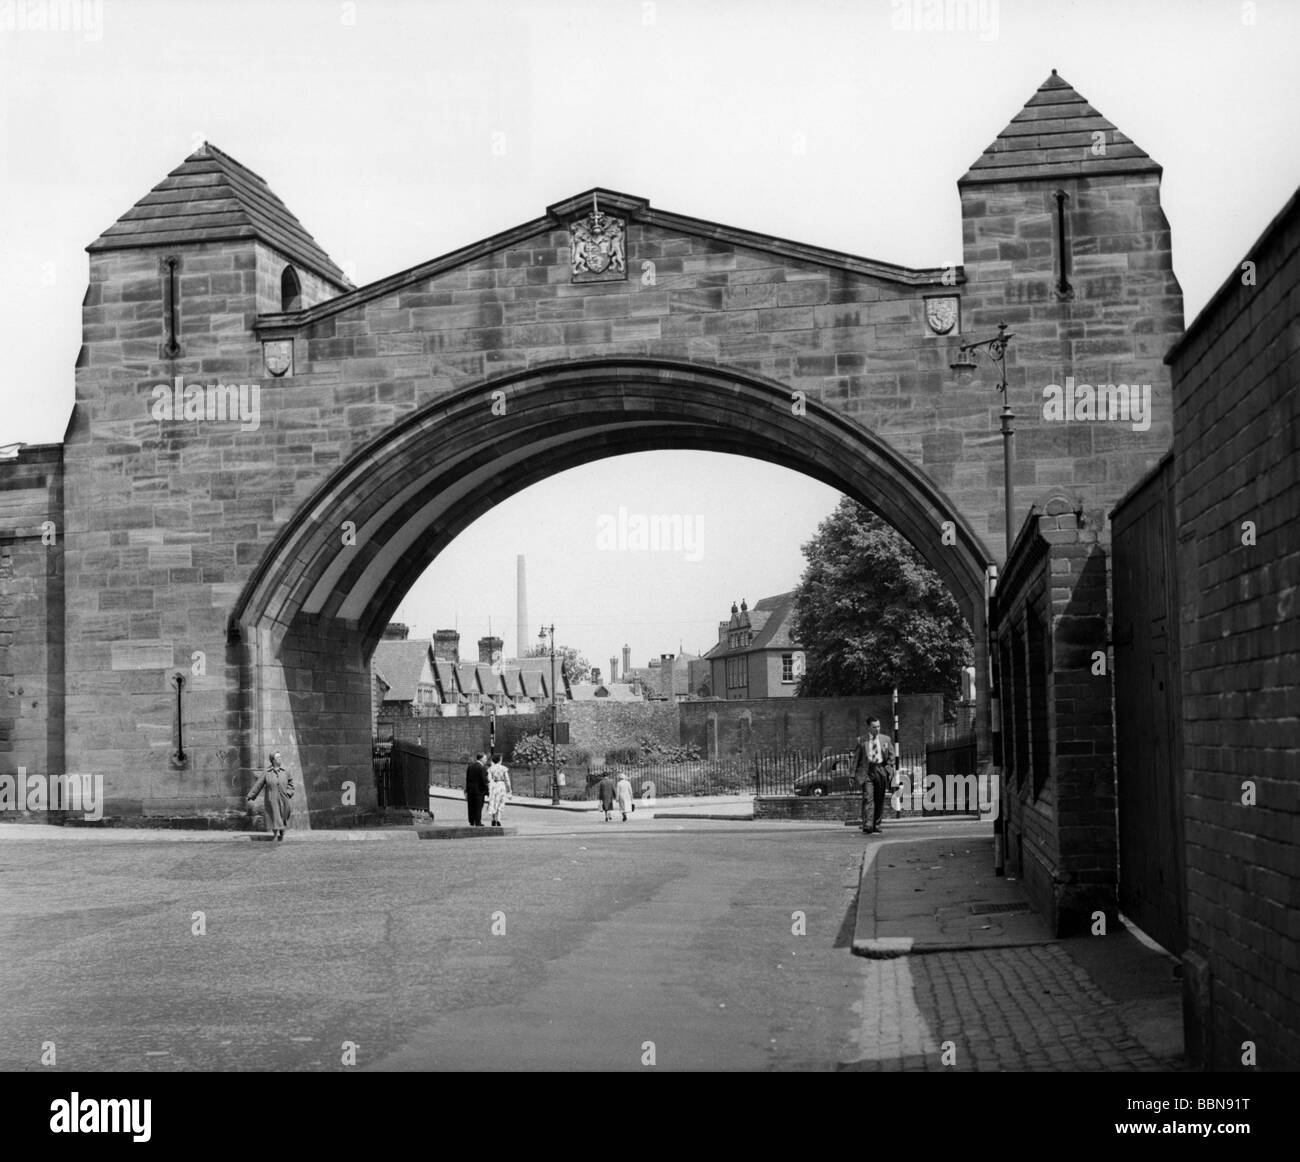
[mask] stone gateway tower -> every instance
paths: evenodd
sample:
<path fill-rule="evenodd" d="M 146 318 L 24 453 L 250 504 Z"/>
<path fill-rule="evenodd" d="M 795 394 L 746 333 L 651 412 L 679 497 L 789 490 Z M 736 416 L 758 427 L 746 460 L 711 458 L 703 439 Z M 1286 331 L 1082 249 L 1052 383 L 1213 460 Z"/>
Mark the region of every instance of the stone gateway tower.
<path fill-rule="evenodd" d="M 372 804 L 369 658 L 404 594 L 441 549 L 494 503 L 562 469 L 627 451 L 693 447 L 763 458 L 821 479 L 875 509 L 909 539 L 947 582 L 976 633 L 981 758 L 992 757 L 986 643 L 988 568 L 1004 556 L 1000 402 L 987 373 L 963 384 L 949 371 L 962 343 L 1007 324 L 1016 335 L 1006 363 L 1017 415 L 1016 522 L 1049 492 L 1067 490 L 1086 512 L 1102 511 L 1160 458 L 1170 444 L 1169 377 L 1160 360 L 1183 327 L 1156 165 L 1054 73 L 960 182 L 965 267 L 906 268 L 655 209 L 645 199 L 604 189 L 577 193 L 524 224 L 357 289 L 259 177 L 211 144 L 196 151 L 91 244 L 74 410 L 63 442 L 0 462 L 0 769 L 101 774 L 109 816 L 232 815 L 272 749 L 303 777 L 295 827 Z M 1064 382 L 1150 386 L 1150 423 L 1103 422 L 1085 411 L 1047 415 L 1043 389 Z"/>

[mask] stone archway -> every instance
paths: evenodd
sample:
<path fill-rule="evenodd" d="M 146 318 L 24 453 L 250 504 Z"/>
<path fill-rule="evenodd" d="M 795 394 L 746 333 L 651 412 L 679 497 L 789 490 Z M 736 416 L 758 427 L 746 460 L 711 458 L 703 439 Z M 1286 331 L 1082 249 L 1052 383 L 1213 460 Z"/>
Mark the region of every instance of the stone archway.
<path fill-rule="evenodd" d="M 240 676 L 240 711 L 245 748 L 252 759 L 278 748 L 299 765 L 313 811 L 336 805 L 349 778 L 366 787 L 370 737 L 368 659 L 404 594 L 441 550 L 490 507 L 551 474 L 629 451 L 696 449 L 742 454 L 782 465 L 823 481 L 875 509 L 908 539 L 945 580 L 975 632 L 978 699 L 986 701 L 985 580 L 991 557 L 956 507 L 922 471 L 866 427 L 775 382 L 737 369 L 642 358 L 573 361 L 515 372 L 437 399 L 361 448 L 301 505 L 263 555 L 231 613 L 230 642 Z M 987 715 L 979 715 L 980 752 L 987 755 Z"/>

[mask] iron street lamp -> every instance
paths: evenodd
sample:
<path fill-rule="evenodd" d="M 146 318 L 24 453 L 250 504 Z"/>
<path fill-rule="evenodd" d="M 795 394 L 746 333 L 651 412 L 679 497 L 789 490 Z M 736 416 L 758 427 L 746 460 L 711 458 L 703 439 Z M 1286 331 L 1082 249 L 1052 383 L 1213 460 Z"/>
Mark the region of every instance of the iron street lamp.
<path fill-rule="evenodd" d="M 959 359 L 949 365 L 965 383 L 978 366 L 976 360 L 970 356 L 979 351 L 998 369 L 999 381 L 995 388 L 1003 394 L 1003 405 L 1000 419 L 1004 453 L 1005 545 L 1004 559 L 1010 555 L 1014 533 L 1014 499 L 1012 479 L 1014 416 L 1008 405 L 1005 353 L 1008 343 L 1015 336 L 1006 332 L 1006 323 L 999 323 L 997 336 L 960 345 Z"/>
<path fill-rule="evenodd" d="M 999 379 L 996 389 L 1002 393 L 1001 431 L 1003 438 L 1004 465 L 1005 533 L 1004 561 L 1009 561 L 1014 535 L 1014 499 L 1012 478 L 1014 418 L 1008 403 L 1005 361 L 1006 348 L 1013 335 L 1006 332 L 1006 323 L 999 323 L 997 336 L 960 345 L 959 358 L 950 365 L 964 383 L 978 367 L 973 353 L 981 352 L 998 371 Z M 1000 811 L 994 822 L 995 856 L 995 876 L 1005 875 L 1005 857 L 1003 835 L 1003 816 Z M 997 675 L 990 691 L 991 702 L 995 707 L 1000 701 L 1000 675 Z M 990 623 L 988 645 L 990 664 L 996 652 Z M 1003 748 L 1010 744 L 1003 739 Z"/>
<path fill-rule="evenodd" d="M 552 805 L 558 805 L 560 801 L 558 778 L 557 747 L 555 665 L 554 624 L 540 628 L 538 640 L 545 643 L 549 634 L 549 650 L 551 665 L 551 679 L 550 683 L 551 699 L 551 723 Z"/>

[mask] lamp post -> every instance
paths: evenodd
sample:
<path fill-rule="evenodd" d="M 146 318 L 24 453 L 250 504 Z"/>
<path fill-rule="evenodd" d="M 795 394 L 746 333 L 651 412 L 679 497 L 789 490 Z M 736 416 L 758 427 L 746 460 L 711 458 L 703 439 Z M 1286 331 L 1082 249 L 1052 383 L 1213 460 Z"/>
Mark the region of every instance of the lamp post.
<path fill-rule="evenodd" d="M 1012 466 L 1014 454 L 1012 422 L 1015 418 L 1008 404 L 1005 358 L 1006 347 L 1014 335 L 1006 332 L 1006 323 L 999 323 L 997 336 L 960 345 L 960 357 L 949 366 L 964 378 L 975 371 L 978 365 L 971 355 L 981 350 L 998 371 L 1000 380 L 994 388 L 1002 393 L 1001 431 L 1003 438 L 1004 462 L 1005 538 L 1004 558 L 1009 556 L 1014 533 L 1014 499 L 1012 479 Z"/>
<path fill-rule="evenodd" d="M 1014 417 L 1008 402 L 1005 362 L 1006 347 L 1014 335 L 1006 332 L 1006 323 L 999 323 L 997 336 L 960 345 L 958 359 L 949 366 L 964 380 L 977 369 L 977 363 L 971 356 L 976 352 L 982 352 L 998 371 L 999 379 L 996 389 L 1002 393 L 1003 403 L 1000 419 L 1003 439 L 1004 463 L 1005 538 L 1004 563 L 1009 560 L 1014 534 L 1014 497 L 1012 480 Z M 999 811 L 994 821 L 995 859 L 995 876 L 1005 875 L 1005 856 L 1003 812 Z M 989 692 L 992 706 L 1000 705 L 1000 674 Z M 988 647 L 990 663 L 996 654 L 990 621 Z M 1004 750 L 1011 742 L 1004 738 L 1002 744 Z"/>
<path fill-rule="evenodd" d="M 538 634 L 539 641 L 546 642 L 549 633 L 549 652 L 551 664 L 551 679 L 550 683 L 551 699 L 552 782 L 552 805 L 558 805 L 560 801 L 558 778 L 557 750 L 555 666 L 554 623 L 549 626 L 543 626 Z"/>

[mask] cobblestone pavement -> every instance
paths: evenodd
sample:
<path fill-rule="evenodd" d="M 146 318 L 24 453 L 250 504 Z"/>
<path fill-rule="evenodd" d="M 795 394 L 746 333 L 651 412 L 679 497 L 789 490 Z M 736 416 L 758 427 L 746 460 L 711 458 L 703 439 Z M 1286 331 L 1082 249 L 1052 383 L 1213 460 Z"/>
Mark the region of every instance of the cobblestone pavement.
<path fill-rule="evenodd" d="M 854 1057 L 842 1067 L 854 1071 L 1163 1071 L 1174 1066 L 1147 1053 L 1124 1026 L 1116 1001 L 1102 993 L 1059 944 L 1043 946 L 940 953 L 865 962 L 862 999 L 853 1007 L 859 1020 Z"/>

